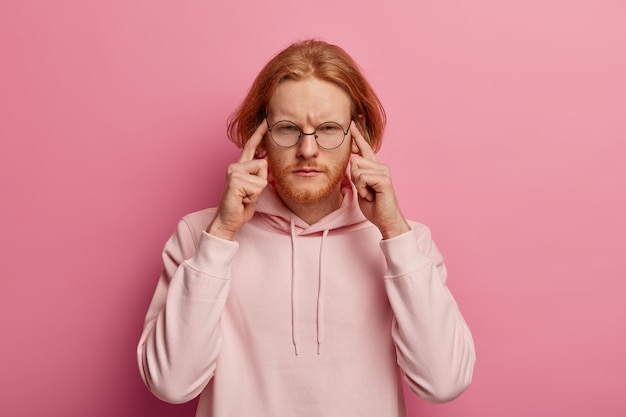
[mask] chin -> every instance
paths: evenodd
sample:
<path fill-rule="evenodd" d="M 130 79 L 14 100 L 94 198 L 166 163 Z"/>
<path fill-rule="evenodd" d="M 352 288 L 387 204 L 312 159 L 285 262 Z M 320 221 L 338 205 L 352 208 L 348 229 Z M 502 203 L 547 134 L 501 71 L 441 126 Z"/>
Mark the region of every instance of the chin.
<path fill-rule="evenodd" d="M 281 189 L 281 194 L 293 201 L 297 203 L 316 203 L 322 201 L 331 195 L 332 188 L 329 187 L 313 189 L 309 189 L 293 187 L 287 187 Z"/>

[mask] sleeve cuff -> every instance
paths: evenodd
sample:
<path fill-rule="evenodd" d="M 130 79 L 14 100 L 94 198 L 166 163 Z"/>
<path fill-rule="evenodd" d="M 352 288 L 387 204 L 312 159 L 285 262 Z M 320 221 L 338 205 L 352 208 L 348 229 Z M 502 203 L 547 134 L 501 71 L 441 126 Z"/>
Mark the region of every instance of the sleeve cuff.
<path fill-rule="evenodd" d="M 417 271 L 432 263 L 430 259 L 424 255 L 419 246 L 416 231 L 412 230 L 387 240 L 381 240 L 380 245 L 387 262 L 387 270 L 384 278 L 393 278 Z"/>
<path fill-rule="evenodd" d="M 202 230 L 197 250 L 194 256 L 187 260 L 186 264 L 193 269 L 203 274 L 230 280 L 232 262 L 237 252 L 239 246 L 238 242 L 222 239 L 214 236 Z"/>

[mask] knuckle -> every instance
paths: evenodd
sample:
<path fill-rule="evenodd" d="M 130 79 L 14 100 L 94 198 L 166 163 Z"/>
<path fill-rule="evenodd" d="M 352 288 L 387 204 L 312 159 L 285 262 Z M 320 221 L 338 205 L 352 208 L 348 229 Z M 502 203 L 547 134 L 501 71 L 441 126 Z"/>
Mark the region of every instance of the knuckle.
<path fill-rule="evenodd" d="M 230 176 L 231 176 L 238 171 L 239 164 L 237 163 L 232 163 L 228 165 L 227 170 L 227 175 Z"/>

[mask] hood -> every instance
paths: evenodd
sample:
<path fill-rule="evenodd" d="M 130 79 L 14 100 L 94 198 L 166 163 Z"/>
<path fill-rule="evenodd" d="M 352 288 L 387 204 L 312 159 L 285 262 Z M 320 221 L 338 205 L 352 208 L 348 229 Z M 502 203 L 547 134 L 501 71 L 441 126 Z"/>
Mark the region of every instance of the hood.
<path fill-rule="evenodd" d="M 318 285 L 316 319 L 317 355 L 321 354 L 321 349 L 324 338 L 324 282 L 332 272 L 326 263 L 326 242 L 329 234 L 334 230 L 351 226 L 366 227 L 370 225 L 362 213 L 358 203 L 358 195 L 352 183 L 348 177 L 344 176 L 341 190 L 343 197 L 340 207 L 314 224 L 309 225 L 287 208 L 277 195 L 271 186 L 266 187 L 257 200 L 255 216 L 279 232 L 290 235 L 291 241 L 291 277 L 290 281 L 291 289 L 291 333 L 295 356 L 298 355 L 298 348 L 300 341 L 300 330 L 299 319 L 301 315 L 301 310 L 298 298 L 298 282 L 300 278 L 297 274 L 296 261 L 298 250 L 298 243 L 295 237 L 321 233 L 318 272 Z"/>

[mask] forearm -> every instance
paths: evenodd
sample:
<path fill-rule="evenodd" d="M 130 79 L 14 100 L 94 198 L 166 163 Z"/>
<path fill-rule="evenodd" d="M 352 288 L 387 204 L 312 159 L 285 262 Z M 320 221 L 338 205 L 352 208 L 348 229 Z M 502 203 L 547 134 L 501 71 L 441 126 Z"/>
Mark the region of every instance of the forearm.
<path fill-rule="evenodd" d="M 177 403 L 189 401 L 200 393 L 214 374 L 217 357 L 221 346 L 221 336 L 219 330 L 220 317 L 224 308 L 230 287 L 229 268 L 233 245 L 224 245 L 216 239 L 203 236 L 197 253 L 179 266 L 169 282 L 167 289 L 158 289 L 155 298 L 164 293 L 163 300 L 154 300 L 138 348 L 139 363 L 141 374 L 147 386 L 159 397 L 167 401 Z"/>
<path fill-rule="evenodd" d="M 434 245 L 425 248 L 418 246 L 414 231 L 400 237 L 402 245 L 397 240 L 387 253 L 389 265 L 388 274 L 385 281 L 387 293 L 394 313 L 393 337 L 396 347 L 398 362 L 405 374 L 409 385 L 414 392 L 424 399 L 435 402 L 449 401 L 462 393 L 470 383 L 475 359 L 475 354 L 471 334 L 452 296 L 445 285 L 445 268 L 442 260 Z"/>
<path fill-rule="evenodd" d="M 475 358 L 474 348 L 470 331 L 447 290 L 435 282 L 436 278 L 420 277 L 413 276 L 388 280 L 387 287 L 389 298 L 395 300 L 392 304 L 395 318 L 393 332 L 399 364 L 407 377 L 407 381 L 412 390 L 422 398 L 435 402 L 444 402 L 454 399 L 468 387 L 471 380 Z M 415 283 L 419 280 L 432 282 L 426 283 Z"/>

